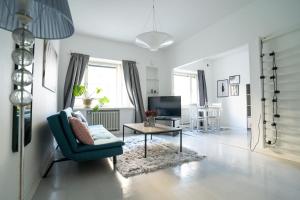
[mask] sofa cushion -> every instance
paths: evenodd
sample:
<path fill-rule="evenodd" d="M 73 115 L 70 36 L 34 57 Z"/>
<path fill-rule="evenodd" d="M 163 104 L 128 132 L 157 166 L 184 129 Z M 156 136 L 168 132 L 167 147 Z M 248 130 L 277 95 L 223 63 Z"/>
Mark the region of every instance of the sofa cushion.
<path fill-rule="evenodd" d="M 70 144 L 72 150 L 75 151 L 76 151 L 78 144 L 76 140 L 76 138 L 70 125 L 69 122 L 68 118 L 73 116 L 72 115 L 71 116 L 72 110 L 71 108 L 67 108 L 67 109 L 61 111 L 60 113 L 60 117 L 63 129 L 64 129 L 64 132 L 67 139 Z"/>
<path fill-rule="evenodd" d="M 113 148 L 122 147 L 124 144 L 125 143 L 121 140 L 115 137 L 107 139 L 100 139 L 94 140 L 94 145 L 90 145 L 78 144 L 78 146 L 76 152 L 82 152 L 98 150 L 108 150 Z"/>
<path fill-rule="evenodd" d="M 94 141 L 90 134 L 88 127 L 79 119 L 75 117 L 70 117 L 69 120 L 69 122 L 77 139 L 82 143 L 85 144 L 93 145 L 94 143 Z"/>
<path fill-rule="evenodd" d="M 94 150 L 99 150 L 113 148 L 118 147 L 122 147 L 124 144 L 124 142 L 120 139 L 116 137 L 107 130 L 101 125 L 96 125 L 92 126 L 89 126 L 89 129 L 92 136 L 94 140 L 94 145 L 85 145 L 79 144 L 77 148 L 77 152 L 89 151 Z"/>
<path fill-rule="evenodd" d="M 108 130 L 103 127 L 103 125 L 92 125 L 94 126 L 89 126 L 89 129 L 92 136 L 94 140 L 101 139 L 108 139 L 112 137 L 116 137 L 115 136 L 111 134 Z"/>
<path fill-rule="evenodd" d="M 87 127 L 88 125 L 88 123 L 85 117 L 80 111 L 75 111 L 77 112 L 72 112 L 71 114 L 72 116 L 77 118 L 80 119 L 81 123 L 82 121 Z"/>

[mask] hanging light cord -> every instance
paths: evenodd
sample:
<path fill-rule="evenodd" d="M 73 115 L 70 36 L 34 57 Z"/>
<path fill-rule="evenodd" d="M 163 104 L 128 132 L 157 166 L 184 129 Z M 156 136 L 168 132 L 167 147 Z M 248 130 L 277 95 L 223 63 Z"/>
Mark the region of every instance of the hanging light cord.
<path fill-rule="evenodd" d="M 253 137 L 252 139 L 253 135 L 251 133 L 250 142 L 250 151 L 253 151 L 251 152 L 255 151 L 256 148 L 259 143 L 260 139 L 261 132 L 260 129 L 261 116 L 260 114 L 258 125 L 258 129 L 259 135 L 258 133 L 258 138 L 254 146 L 252 146 Z"/>
<path fill-rule="evenodd" d="M 155 0 L 153 0 L 153 31 L 157 31 L 156 17 L 155 8 Z"/>

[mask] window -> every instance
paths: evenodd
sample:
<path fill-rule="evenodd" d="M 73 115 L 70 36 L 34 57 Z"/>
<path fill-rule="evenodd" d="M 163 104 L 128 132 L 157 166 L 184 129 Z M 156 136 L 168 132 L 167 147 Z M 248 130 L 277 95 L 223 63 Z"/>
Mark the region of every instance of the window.
<path fill-rule="evenodd" d="M 109 60 L 101 59 L 90 58 L 90 60 L 87 68 L 85 71 L 83 79 L 81 84 L 86 86 L 89 94 L 91 98 L 95 98 L 96 96 L 95 92 L 97 87 L 102 89 L 100 97 L 106 96 L 111 101 L 107 104 L 105 104 L 105 107 L 132 107 L 126 89 L 121 62 L 122 61 L 113 61 Z M 82 107 L 82 97 L 80 97 L 75 99 L 75 107 Z M 93 101 L 92 108 L 97 104 L 97 101 Z"/>
<path fill-rule="evenodd" d="M 179 73 L 175 72 L 173 76 L 173 94 L 176 96 L 181 96 L 181 101 L 182 105 L 197 104 L 198 100 L 198 96 L 197 81 L 196 76 L 195 74 Z"/>

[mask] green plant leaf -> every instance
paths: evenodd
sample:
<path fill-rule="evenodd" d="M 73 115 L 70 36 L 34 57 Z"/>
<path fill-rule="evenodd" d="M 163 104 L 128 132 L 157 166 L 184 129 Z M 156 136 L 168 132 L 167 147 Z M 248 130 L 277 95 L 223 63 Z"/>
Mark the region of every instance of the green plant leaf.
<path fill-rule="evenodd" d="M 96 112 L 100 111 L 100 109 L 99 105 L 96 105 L 93 109 L 93 110 L 91 111 Z"/>
<path fill-rule="evenodd" d="M 83 95 L 86 91 L 87 90 L 85 86 L 83 85 L 81 85 L 75 84 L 73 88 L 73 96 L 78 97 Z"/>
<path fill-rule="evenodd" d="M 100 94 L 103 90 L 102 88 L 98 88 L 97 86 L 96 90 L 96 94 Z"/>
<path fill-rule="evenodd" d="M 103 105 L 110 102 L 110 100 L 105 96 L 101 98 L 99 98 L 98 102 Z"/>

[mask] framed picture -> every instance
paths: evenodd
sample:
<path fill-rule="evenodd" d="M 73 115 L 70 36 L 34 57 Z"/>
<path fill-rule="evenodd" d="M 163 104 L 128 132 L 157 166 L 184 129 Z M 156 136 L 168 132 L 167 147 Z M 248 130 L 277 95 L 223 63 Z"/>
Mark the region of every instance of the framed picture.
<path fill-rule="evenodd" d="M 239 96 L 239 85 L 237 84 L 232 84 L 234 85 L 230 85 L 230 96 Z"/>
<path fill-rule="evenodd" d="M 229 96 L 229 92 L 228 89 L 229 91 L 228 84 L 228 79 L 224 79 L 226 80 L 218 80 L 217 83 L 217 95 L 218 99 L 220 97 L 227 97 Z"/>
<path fill-rule="evenodd" d="M 233 76 L 229 76 L 229 84 L 240 84 L 240 75 L 235 75 Z"/>
<path fill-rule="evenodd" d="M 58 60 L 58 55 L 54 47 L 52 42 L 48 40 L 45 40 L 44 43 L 43 62 L 43 73 L 42 86 L 55 93 L 57 89 L 57 80 Z"/>

